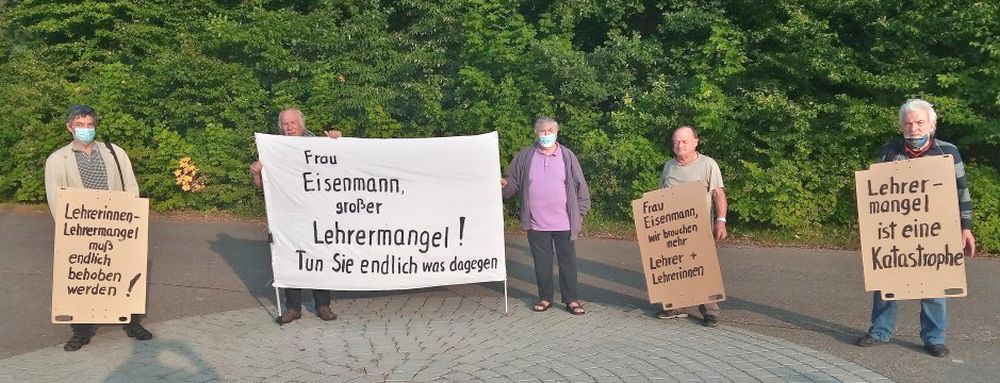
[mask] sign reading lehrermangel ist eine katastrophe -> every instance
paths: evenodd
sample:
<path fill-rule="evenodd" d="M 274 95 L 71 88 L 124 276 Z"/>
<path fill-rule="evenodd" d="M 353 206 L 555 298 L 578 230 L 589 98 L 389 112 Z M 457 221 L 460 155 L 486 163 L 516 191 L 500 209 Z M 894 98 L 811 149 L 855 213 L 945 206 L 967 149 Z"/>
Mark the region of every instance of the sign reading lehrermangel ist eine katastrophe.
<path fill-rule="evenodd" d="M 340 290 L 389 290 L 506 280 L 498 136 L 494 132 L 475 136 L 410 139 L 380 139 L 309 137 L 293 137 L 257 134 L 256 141 L 263 168 L 264 191 L 269 229 L 272 235 L 271 249 L 275 286 Z"/>
<path fill-rule="evenodd" d="M 954 159 L 946 155 L 873 164 L 869 170 L 855 172 L 862 259 L 866 291 L 880 291 L 884 300 L 895 300 L 967 296 L 967 286 Z"/>

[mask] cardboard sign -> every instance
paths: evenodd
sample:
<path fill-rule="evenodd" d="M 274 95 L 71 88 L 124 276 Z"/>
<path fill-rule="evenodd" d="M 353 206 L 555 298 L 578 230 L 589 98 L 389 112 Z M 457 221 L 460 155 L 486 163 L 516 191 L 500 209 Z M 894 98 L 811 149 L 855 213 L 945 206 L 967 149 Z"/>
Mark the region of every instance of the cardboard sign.
<path fill-rule="evenodd" d="M 146 305 L 148 234 L 148 200 L 134 197 L 131 193 L 73 188 L 65 188 L 58 191 L 56 196 L 55 237 L 53 267 L 52 310 L 52 324 L 86 323 L 91 324 L 129 323 L 131 314 L 144 314 Z"/>
<path fill-rule="evenodd" d="M 632 202 L 637 236 L 650 303 L 663 303 L 664 307 L 677 309 L 725 300 L 725 296 L 720 267 L 713 232 L 713 222 L 706 203 L 707 188 L 705 182 L 691 182 L 645 193 L 641 199 Z"/>
<path fill-rule="evenodd" d="M 498 136 L 495 132 L 476 136 L 417 139 L 378 139 L 310 137 L 292 137 L 258 134 L 256 138 L 262 164 L 268 224 L 273 240 L 271 247 L 275 286 L 337 290 L 389 290 L 506 280 Z"/>
<path fill-rule="evenodd" d="M 894 300 L 967 296 L 967 289 L 956 180 L 953 158 L 947 155 L 873 164 L 869 170 L 855 172 L 861 248 L 866 291 L 880 291 L 884 300 Z"/>

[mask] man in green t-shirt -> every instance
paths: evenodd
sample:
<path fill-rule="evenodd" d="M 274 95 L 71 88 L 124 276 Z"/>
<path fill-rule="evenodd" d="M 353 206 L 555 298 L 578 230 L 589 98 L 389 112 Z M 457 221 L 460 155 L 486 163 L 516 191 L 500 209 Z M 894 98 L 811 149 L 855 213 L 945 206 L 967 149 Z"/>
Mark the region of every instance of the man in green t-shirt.
<path fill-rule="evenodd" d="M 724 240 L 727 236 L 726 222 L 727 202 L 721 172 L 715 160 L 697 152 L 698 138 L 697 130 L 690 126 L 681 126 L 675 130 L 672 137 L 674 157 L 665 164 L 660 178 L 660 187 L 664 188 L 674 186 L 686 182 L 705 181 L 707 185 L 708 196 L 706 200 L 710 211 L 714 208 L 715 215 L 713 232 L 716 241 Z M 720 309 L 718 303 L 709 303 L 698 306 L 699 311 L 702 316 L 702 325 L 709 327 L 717 327 Z M 687 308 L 671 309 L 664 308 L 656 314 L 656 318 L 665 319 L 688 317 Z"/>

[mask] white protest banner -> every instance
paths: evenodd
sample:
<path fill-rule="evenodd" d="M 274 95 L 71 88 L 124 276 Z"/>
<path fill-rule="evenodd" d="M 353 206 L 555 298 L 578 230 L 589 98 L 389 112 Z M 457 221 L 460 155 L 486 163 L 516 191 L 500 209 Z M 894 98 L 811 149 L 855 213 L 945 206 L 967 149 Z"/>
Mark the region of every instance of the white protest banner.
<path fill-rule="evenodd" d="M 257 134 L 256 141 L 263 168 L 264 190 L 269 228 L 272 234 L 272 262 L 275 286 L 339 290 L 389 290 L 506 280 L 498 136 L 494 132 L 475 136 L 411 139 L 380 139 L 308 137 L 293 137 Z"/>
<path fill-rule="evenodd" d="M 880 290 L 884 300 L 893 300 L 967 296 L 967 289 L 956 180 L 953 158 L 948 155 L 873 164 L 869 170 L 855 172 L 862 258 L 866 291 Z"/>
<path fill-rule="evenodd" d="M 668 308 L 681 308 L 726 300 L 716 246 L 714 241 L 711 215 L 706 204 L 708 195 L 706 182 L 700 181 L 683 183 L 675 186 L 645 193 L 642 198 L 632 201 L 633 213 L 650 303 L 661 303 Z"/>
<path fill-rule="evenodd" d="M 55 237 L 53 258 L 52 323 L 60 324 L 75 323 L 130 323 L 130 314 L 144 314 L 146 305 L 148 238 L 148 199 L 136 198 L 131 193 L 74 188 L 63 188 L 56 193 Z"/>

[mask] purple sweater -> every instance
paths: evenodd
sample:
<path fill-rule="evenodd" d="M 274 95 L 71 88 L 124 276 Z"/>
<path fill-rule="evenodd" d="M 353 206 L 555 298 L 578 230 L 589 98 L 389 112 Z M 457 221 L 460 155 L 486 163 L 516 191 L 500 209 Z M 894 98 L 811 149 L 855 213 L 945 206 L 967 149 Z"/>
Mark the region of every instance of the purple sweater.
<path fill-rule="evenodd" d="M 565 146 L 561 146 L 563 159 L 566 171 L 566 183 L 567 211 L 569 215 L 571 238 L 577 238 L 581 232 L 583 217 L 590 208 L 591 202 L 588 187 L 577 158 L 573 152 Z M 530 146 L 520 151 L 513 157 L 507 170 L 507 185 L 503 190 L 503 198 L 509 198 L 518 193 L 521 199 L 521 223 L 522 229 L 529 230 L 531 219 L 528 207 L 530 198 L 527 185 L 532 158 L 536 147 Z"/>

